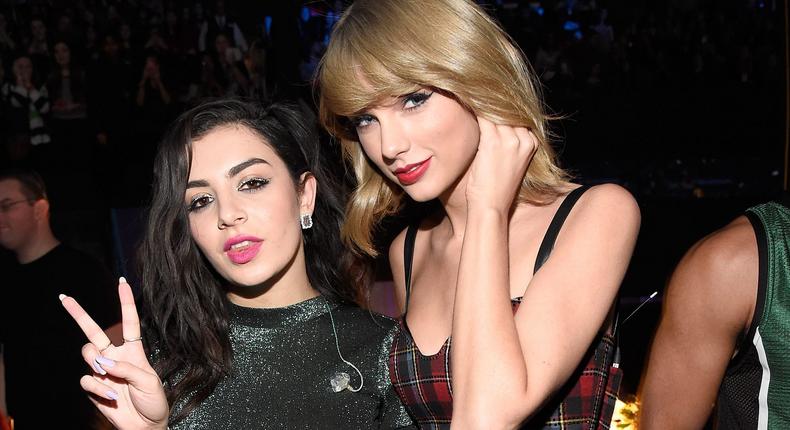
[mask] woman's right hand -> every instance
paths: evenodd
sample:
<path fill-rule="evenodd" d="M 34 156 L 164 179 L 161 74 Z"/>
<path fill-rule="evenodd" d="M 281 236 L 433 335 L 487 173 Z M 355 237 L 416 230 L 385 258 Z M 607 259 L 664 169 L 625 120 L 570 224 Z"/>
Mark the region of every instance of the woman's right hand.
<path fill-rule="evenodd" d="M 516 127 L 500 124 L 496 124 L 478 115 L 477 120 L 480 131 L 480 137 L 477 152 L 471 166 L 471 173 L 466 189 L 467 204 L 470 211 L 478 209 L 493 209 L 505 214 L 509 212 L 513 204 L 517 202 L 517 196 L 527 169 L 537 149 L 538 141 L 534 133 L 526 127 Z"/>
<path fill-rule="evenodd" d="M 92 374 L 83 376 L 80 381 L 82 388 L 90 394 L 90 399 L 103 415 L 118 429 L 166 429 L 169 411 L 165 393 L 160 379 L 148 362 L 142 343 L 139 319 L 132 291 L 125 279 L 120 278 L 118 289 L 122 313 L 122 324 L 124 343 L 115 347 L 104 332 L 78 303 L 74 298 L 61 295 L 61 301 L 64 307 L 80 327 L 90 341 L 82 347 L 83 358 L 92 370 Z"/>

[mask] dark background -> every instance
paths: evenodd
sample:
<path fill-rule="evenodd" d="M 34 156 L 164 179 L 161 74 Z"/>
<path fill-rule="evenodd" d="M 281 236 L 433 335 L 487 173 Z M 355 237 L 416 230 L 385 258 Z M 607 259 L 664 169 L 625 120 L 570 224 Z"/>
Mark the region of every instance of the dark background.
<path fill-rule="evenodd" d="M 631 190 L 642 208 L 642 227 L 634 257 L 622 289 L 621 311 L 626 315 L 655 290 L 661 293 L 674 266 L 691 244 L 730 221 L 751 205 L 781 197 L 785 172 L 787 117 L 785 2 L 778 1 L 652 0 L 568 1 L 491 1 L 485 3 L 525 52 L 540 77 L 549 110 L 562 118 L 552 124 L 562 162 L 582 183 L 616 182 Z M 63 104 L 62 77 L 52 51 L 59 42 L 65 42 L 71 50 L 71 97 L 85 112 L 75 118 L 49 110 L 43 116 L 52 142 L 34 147 L 27 144 L 27 123 L 3 100 L 0 166 L 31 166 L 41 171 L 49 185 L 56 232 L 64 241 L 96 255 L 117 273 L 131 277 L 135 239 L 148 197 L 152 159 L 159 136 L 171 119 L 206 96 L 239 95 L 269 99 L 296 98 L 313 107 L 309 80 L 344 1 L 225 1 L 228 20 L 236 23 L 245 43 L 227 33 L 228 45 L 239 47 L 237 56 L 222 66 L 228 50 L 218 50 L 211 32 L 202 51 L 198 42 L 202 22 L 213 15 L 218 2 L 142 0 L 0 1 L 0 82 L 14 85 L 13 61 L 22 54 L 32 58 L 35 88 L 47 88 L 50 105 Z M 622 327 L 626 392 L 634 392 L 647 346 L 660 310 L 660 294 Z M 147 63 L 156 62 L 168 97 L 141 80 Z M 418 216 L 413 209 L 406 217 L 388 221 L 377 240 L 384 245 L 409 216 Z M 146 87 L 144 103 L 137 103 L 139 83 Z M 389 277 L 385 265 L 380 263 L 380 280 Z"/>

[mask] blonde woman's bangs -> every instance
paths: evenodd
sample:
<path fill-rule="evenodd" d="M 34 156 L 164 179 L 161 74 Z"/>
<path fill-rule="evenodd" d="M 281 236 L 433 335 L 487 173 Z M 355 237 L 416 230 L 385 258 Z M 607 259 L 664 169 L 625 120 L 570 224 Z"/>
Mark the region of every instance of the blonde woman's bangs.
<path fill-rule="evenodd" d="M 334 33 L 320 67 L 318 81 L 321 92 L 321 100 L 332 113 L 339 116 L 353 116 L 381 103 L 385 99 L 410 93 L 419 89 L 430 78 L 423 69 L 425 61 L 409 49 L 390 45 L 380 46 L 363 29 L 347 24 Z"/>
<path fill-rule="evenodd" d="M 533 71 L 516 44 L 486 12 L 470 0 L 356 0 L 337 23 L 325 55 L 318 69 L 319 113 L 321 122 L 330 133 L 341 140 L 345 155 L 355 171 L 358 186 L 349 204 L 343 237 L 357 249 L 369 255 L 375 255 L 370 236 L 380 220 L 400 207 L 403 191 L 396 185 L 383 178 L 362 152 L 356 131 L 349 119 L 383 103 L 386 99 L 411 93 L 421 88 L 430 88 L 452 98 L 474 114 L 504 125 L 529 127 L 540 141 L 519 193 L 521 201 L 539 204 L 547 203 L 562 192 L 568 176 L 557 163 L 547 122 L 553 118 L 546 114 L 539 85 Z"/>

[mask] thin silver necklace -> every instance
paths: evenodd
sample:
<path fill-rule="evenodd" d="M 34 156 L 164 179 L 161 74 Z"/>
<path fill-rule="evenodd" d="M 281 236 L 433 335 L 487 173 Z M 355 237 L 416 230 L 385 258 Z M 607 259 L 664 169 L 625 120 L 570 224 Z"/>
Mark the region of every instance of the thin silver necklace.
<path fill-rule="evenodd" d="M 350 384 L 350 377 L 348 373 L 344 372 L 336 372 L 330 380 L 330 386 L 334 392 L 340 392 L 347 389 L 352 392 L 356 392 L 360 391 L 364 384 L 364 379 L 360 370 L 353 364 L 344 358 L 340 350 L 337 332 L 331 308 L 325 297 L 324 302 L 330 318 L 336 349 L 340 360 L 354 369 L 360 375 L 360 386 L 354 389 Z"/>

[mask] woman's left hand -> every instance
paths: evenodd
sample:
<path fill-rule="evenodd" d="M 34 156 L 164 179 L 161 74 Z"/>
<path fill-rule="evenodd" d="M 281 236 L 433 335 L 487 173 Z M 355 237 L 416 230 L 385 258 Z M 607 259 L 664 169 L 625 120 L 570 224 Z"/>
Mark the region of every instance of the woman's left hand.
<path fill-rule="evenodd" d="M 506 213 L 510 210 L 520 188 L 527 169 L 537 148 L 538 140 L 532 131 L 527 128 L 496 124 L 482 117 L 477 117 L 480 131 L 480 139 L 476 155 L 471 166 L 471 173 L 466 189 L 466 195 L 469 210 L 480 209 L 492 209 Z"/>

